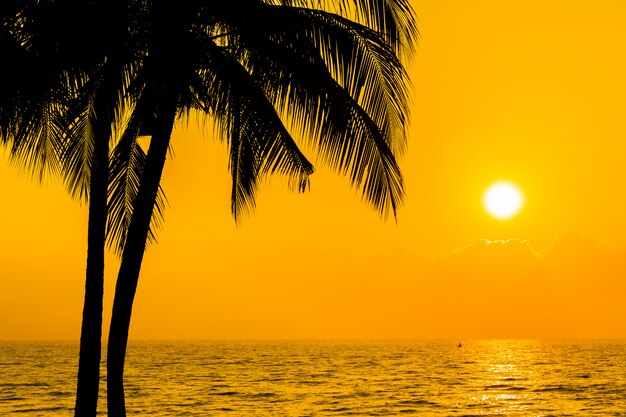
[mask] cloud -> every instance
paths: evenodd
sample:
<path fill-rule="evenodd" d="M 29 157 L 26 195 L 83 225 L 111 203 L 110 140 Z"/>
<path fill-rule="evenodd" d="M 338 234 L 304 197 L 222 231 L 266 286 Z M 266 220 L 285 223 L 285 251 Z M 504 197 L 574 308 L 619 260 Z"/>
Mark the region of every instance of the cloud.
<path fill-rule="evenodd" d="M 626 337 L 626 251 L 612 249 L 575 233 L 567 233 L 556 240 L 548 250 L 540 254 L 526 241 L 512 239 L 501 241 L 478 240 L 463 248 L 452 252 L 432 262 L 430 267 L 417 272 L 421 284 L 418 290 L 428 294 L 420 298 L 423 305 L 417 309 L 424 316 L 422 324 L 435 337 L 448 335 L 453 332 L 465 337 Z"/>
<path fill-rule="evenodd" d="M 491 241 L 479 240 L 441 257 L 432 258 L 407 248 L 376 253 L 346 251 L 341 258 L 321 254 L 300 258 L 297 264 L 277 263 L 265 248 L 248 252 L 246 260 L 233 275 L 215 275 L 209 266 L 206 272 L 189 270 L 184 273 L 208 278 L 172 281 L 168 276 L 160 280 L 153 279 L 143 295 L 144 304 L 137 307 L 139 337 L 150 337 L 157 328 L 159 337 L 180 338 L 329 338 L 333 339 L 356 338 L 418 338 L 466 340 L 472 338 L 626 338 L 626 297 L 624 261 L 626 254 L 574 234 L 567 234 L 556 240 L 550 249 L 538 254 L 529 242 L 521 240 Z M 185 300 L 185 305 L 176 304 L 178 299 Z M 170 324 L 185 322 L 185 327 Z"/>
<path fill-rule="evenodd" d="M 458 264 L 471 263 L 477 266 L 501 265 L 507 268 L 526 267 L 536 266 L 540 264 L 547 267 L 564 267 L 579 266 L 584 270 L 593 269 L 606 275 L 614 275 L 626 268 L 626 249 L 614 249 L 591 238 L 581 236 L 579 233 L 571 231 L 564 234 L 555 240 L 551 246 L 543 252 L 536 251 L 528 241 L 516 239 L 500 240 L 493 240 L 479 239 L 462 248 L 454 250 L 435 260 L 443 264 Z"/>
<path fill-rule="evenodd" d="M 528 267 L 533 267 L 540 261 L 541 255 L 535 252 L 531 246 L 527 241 L 515 239 L 503 240 L 487 240 L 481 239 L 474 242 L 461 249 L 455 250 L 439 259 L 439 263 L 462 266 L 468 263 L 483 268 L 504 268 L 502 269 L 516 268 L 521 266 Z"/>

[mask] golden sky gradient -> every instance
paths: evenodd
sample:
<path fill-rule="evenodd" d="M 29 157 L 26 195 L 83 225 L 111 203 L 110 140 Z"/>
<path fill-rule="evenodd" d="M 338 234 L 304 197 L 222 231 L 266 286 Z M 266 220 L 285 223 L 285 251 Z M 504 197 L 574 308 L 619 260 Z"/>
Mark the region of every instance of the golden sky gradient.
<path fill-rule="evenodd" d="M 408 152 L 401 160 L 407 188 L 407 200 L 395 221 L 384 222 L 348 185 L 348 181 L 318 165 L 308 194 L 292 194 L 279 178 L 261 186 L 256 212 L 237 226 L 229 212 L 229 183 L 225 147 L 193 125 L 175 130 L 173 141 L 175 157 L 166 164 L 163 185 L 170 203 L 158 245 L 148 248 L 134 309 L 131 339 L 422 338 L 626 338 L 626 2 L 619 0 L 572 1 L 414 0 L 421 36 L 417 56 L 410 69 L 414 93 Z M 58 182 L 46 181 L 43 187 L 10 167 L 4 154 L 0 161 L 0 339 L 78 339 L 80 331 L 86 249 L 87 208 L 70 199 Z M 484 190 L 495 180 L 511 180 L 522 189 L 526 201 L 521 213 L 506 222 L 489 217 L 480 203 Z M 111 253 L 107 265 L 105 321 L 107 327 L 118 264 Z"/>

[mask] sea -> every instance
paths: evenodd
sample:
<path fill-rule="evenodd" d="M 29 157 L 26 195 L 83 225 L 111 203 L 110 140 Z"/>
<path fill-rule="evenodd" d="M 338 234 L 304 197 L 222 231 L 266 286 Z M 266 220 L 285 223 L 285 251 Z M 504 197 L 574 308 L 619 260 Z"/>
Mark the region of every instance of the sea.
<path fill-rule="evenodd" d="M 295 416 L 466 416 L 626 416 L 626 341 L 469 340 L 458 347 L 458 341 L 281 341 L 131 342 L 128 349 L 126 380 L 127 410 L 129 416 Z M 0 342 L 0 416 L 72 416 L 77 362 L 78 344 L 74 342 Z M 99 414 L 106 415 L 106 389 L 103 381 Z"/>

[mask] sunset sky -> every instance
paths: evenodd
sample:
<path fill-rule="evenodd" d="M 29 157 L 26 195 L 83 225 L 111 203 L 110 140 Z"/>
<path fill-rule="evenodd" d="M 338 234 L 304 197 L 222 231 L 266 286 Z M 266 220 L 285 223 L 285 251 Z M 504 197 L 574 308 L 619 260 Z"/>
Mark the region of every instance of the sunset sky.
<path fill-rule="evenodd" d="M 133 314 L 130 339 L 248 339 L 509 338 L 626 338 L 626 3 L 622 0 L 567 1 L 411 0 L 419 19 L 420 38 L 415 61 L 409 66 L 413 101 L 408 152 L 399 160 L 406 180 L 407 198 L 396 219 L 383 220 L 344 179 L 317 163 L 309 193 L 293 194 L 279 178 L 267 182 L 259 189 L 257 210 L 237 226 L 230 213 L 230 187 L 225 146 L 193 124 L 177 128 L 172 139 L 174 156 L 166 165 L 162 183 L 169 201 L 164 225 L 145 257 Z M 10 165 L 5 153 L 0 155 L 0 339 L 79 339 L 86 253 L 87 207 L 72 200 L 57 181 L 47 179 L 42 186 Z M 488 215 L 480 200 L 488 185 L 502 179 L 519 185 L 526 200 L 520 212 L 507 221 Z M 113 254 L 108 255 L 106 277 L 105 331 L 106 335 L 118 262 Z"/>

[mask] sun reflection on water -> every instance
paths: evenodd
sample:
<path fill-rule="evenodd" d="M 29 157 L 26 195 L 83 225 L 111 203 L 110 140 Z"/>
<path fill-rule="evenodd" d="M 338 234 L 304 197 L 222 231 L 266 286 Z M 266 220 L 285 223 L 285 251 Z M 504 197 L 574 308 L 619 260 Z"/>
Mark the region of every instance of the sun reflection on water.
<path fill-rule="evenodd" d="M 572 370 L 566 362 L 562 361 L 548 345 L 528 340 L 490 340 L 488 341 L 478 341 L 471 346 L 476 378 L 467 393 L 466 406 L 471 409 L 489 410 L 489 415 L 517 415 L 540 416 L 536 411 L 537 404 L 545 400 L 547 389 L 552 386 L 556 387 L 549 401 L 562 412 L 572 405 L 559 394 L 568 394 L 570 390 L 562 385 L 550 385 L 557 375 Z M 562 375 L 558 378 L 562 382 Z"/>
<path fill-rule="evenodd" d="M 461 348 L 449 341 L 329 342 L 208 342 L 178 343 L 150 342 L 131 344 L 129 350 L 127 395 L 129 408 L 157 417 L 182 417 L 190 414 L 199 415 L 253 417 L 352 416 L 415 414 L 424 417 L 473 416 L 582 417 L 621 415 L 626 407 L 626 342 L 556 342 L 517 340 L 464 341 Z M 46 417 L 71 414 L 73 404 L 72 367 L 70 363 L 76 357 L 77 345 L 0 343 L 0 366 L 5 372 L 0 379 L 0 416 L 31 412 Z"/>

